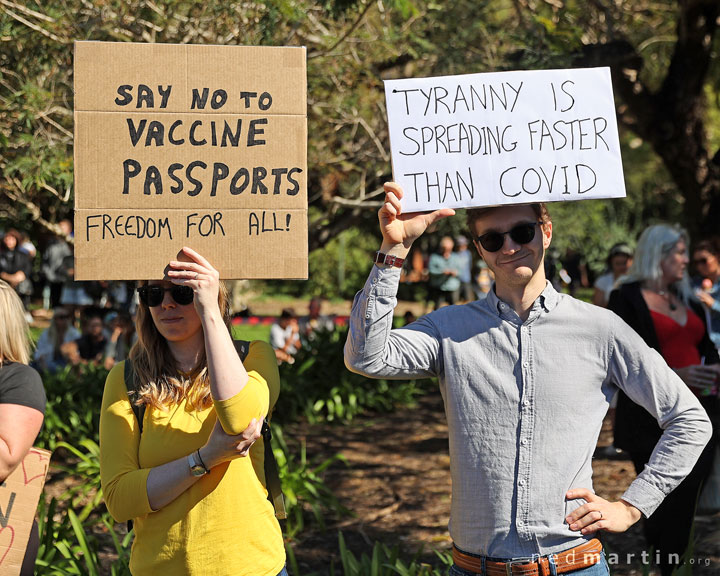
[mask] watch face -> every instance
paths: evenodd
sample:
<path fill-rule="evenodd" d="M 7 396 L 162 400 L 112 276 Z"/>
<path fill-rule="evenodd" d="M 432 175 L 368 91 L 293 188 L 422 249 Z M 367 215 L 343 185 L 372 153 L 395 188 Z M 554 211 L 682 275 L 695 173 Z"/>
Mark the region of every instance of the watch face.
<path fill-rule="evenodd" d="M 201 476 L 209 472 L 199 463 L 197 461 L 194 454 L 190 454 L 188 457 L 188 461 L 191 473 L 194 476 Z"/>

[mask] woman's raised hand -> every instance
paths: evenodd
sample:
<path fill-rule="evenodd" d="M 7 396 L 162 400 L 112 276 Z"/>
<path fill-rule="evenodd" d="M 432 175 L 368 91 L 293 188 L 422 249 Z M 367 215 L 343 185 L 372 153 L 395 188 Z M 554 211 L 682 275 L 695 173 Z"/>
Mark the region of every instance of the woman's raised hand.
<path fill-rule="evenodd" d="M 167 272 L 168 277 L 174 284 L 190 286 L 194 292 L 194 304 L 198 314 L 202 317 L 204 312 L 218 308 L 219 278 L 219 272 L 201 255 L 188 247 L 183 247 L 178 254 L 177 259 L 170 262 Z"/>

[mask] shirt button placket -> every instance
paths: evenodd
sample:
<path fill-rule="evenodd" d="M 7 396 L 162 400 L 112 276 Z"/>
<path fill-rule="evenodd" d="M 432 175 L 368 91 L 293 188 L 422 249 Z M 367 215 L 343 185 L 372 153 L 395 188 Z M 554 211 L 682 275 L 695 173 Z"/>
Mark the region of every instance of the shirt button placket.
<path fill-rule="evenodd" d="M 530 436 L 533 425 L 530 405 L 533 392 L 533 384 L 528 357 L 530 338 L 529 328 L 521 325 L 520 332 L 520 349 L 522 353 L 522 376 L 523 382 L 522 391 L 520 437 L 520 445 L 519 450 L 520 462 L 518 468 L 518 511 L 517 526 L 518 534 L 525 539 L 531 538 L 528 526 L 528 518 L 530 498 L 528 493 L 530 452 L 532 443 Z"/>

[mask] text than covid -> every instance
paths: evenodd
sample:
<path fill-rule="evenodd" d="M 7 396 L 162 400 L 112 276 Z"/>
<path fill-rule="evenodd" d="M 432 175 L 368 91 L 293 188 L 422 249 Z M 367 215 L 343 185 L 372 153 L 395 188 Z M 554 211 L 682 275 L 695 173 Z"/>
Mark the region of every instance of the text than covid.
<path fill-rule="evenodd" d="M 508 198 L 517 198 L 523 195 L 532 196 L 539 194 L 550 199 L 553 195 L 584 195 L 596 187 L 598 179 L 595 169 L 585 164 L 579 163 L 572 165 L 557 165 L 522 167 L 513 166 L 501 171 L 497 184 L 502 195 Z M 474 199 L 480 179 L 471 166 L 461 170 L 441 172 L 437 171 L 410 173 L 403 174 L 411 183 L 407 191 L 414 195 L 415 202 L 439 204 L 469 202 Z"/>

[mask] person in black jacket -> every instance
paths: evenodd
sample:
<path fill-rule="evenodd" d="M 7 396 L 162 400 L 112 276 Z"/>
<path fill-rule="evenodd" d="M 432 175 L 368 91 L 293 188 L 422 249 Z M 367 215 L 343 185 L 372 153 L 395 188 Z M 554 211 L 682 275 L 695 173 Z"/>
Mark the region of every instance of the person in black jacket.
<path fill-rule="evenodd" d="M 688 544 L 698 493 L 711 468 L 713 452 L 717 439 L 718 409 L 717 384 L 720 368 L 717 350 L 709 338 L 701 305 L 694 298 L 687 273 L 689 240 L 685 230 L 667 225 L 655 225 L 646 229 L 640 237 L 633 264 L 627 277 L 621 279 L 619 287 L 611 294 L 608 307 L 622 318 L 652 347 L 660 354 L 697 396 L 713 422 L 714 437 L 706 447 L 692 472 L 664 501 L 656 511 L 645 523 L 646 542 L 656 551 L 652 557 L 660 560 L 661 573 L 666 576 L 680 563 Z M 656 420 L 621 391 L 618 400 L 614 434 L 615 446 L 629 452 L 637 473 L 644 469 L 662 432 Z"/>
<path fill-rule="evenodd" d="M 25 309 L 27 310 L 30 296 L 32 292 L 32 284 L 30 278 L 32 267 L 32 262 L 28 254 L 19 249 L 22 239 L 22 235 L 14 229 L 10 229 L 5 233 L 0 250 L 0 278 L 9 284 L 18 294 L 22 299 Z"/>

